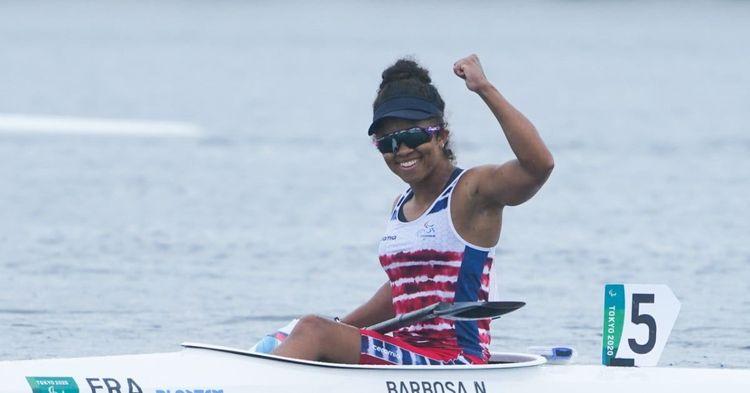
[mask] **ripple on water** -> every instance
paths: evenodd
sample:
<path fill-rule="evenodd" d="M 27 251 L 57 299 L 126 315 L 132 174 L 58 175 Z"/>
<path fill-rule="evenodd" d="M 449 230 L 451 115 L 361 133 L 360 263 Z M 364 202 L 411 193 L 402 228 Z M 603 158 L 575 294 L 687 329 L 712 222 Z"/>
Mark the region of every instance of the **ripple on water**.
<path fill-rule="evenodd" d="M 50 312 L 46 310 L 26 309 L 0 309 L 0 314 L 19 315 L 27 315 L 42 314 L 46 314 Z"/>

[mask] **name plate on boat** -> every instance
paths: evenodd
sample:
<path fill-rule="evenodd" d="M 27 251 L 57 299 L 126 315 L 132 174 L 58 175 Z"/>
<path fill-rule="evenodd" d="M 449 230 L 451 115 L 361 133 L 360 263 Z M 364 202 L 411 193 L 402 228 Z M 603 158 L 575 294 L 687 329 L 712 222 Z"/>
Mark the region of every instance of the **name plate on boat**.
<path fill-rule="evenodd" d="M 602 363 L 607 366 L 653 366 L 657 364 L 680 310 L 680 303 L 667 285 L 625 284 L 606 284 L 604 294 L 604 313 Z"/>

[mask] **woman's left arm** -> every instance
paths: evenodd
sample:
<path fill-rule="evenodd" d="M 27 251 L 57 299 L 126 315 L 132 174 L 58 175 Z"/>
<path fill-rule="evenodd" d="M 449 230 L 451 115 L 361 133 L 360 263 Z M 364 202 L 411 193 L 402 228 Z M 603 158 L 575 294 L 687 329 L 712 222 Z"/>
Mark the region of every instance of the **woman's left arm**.
<path fill-rule="evenodd" d="M 484 101 L 497 119 L 516 158 L 501 165 L 484 165 L 472 169 L 474 181 L 472 182 L 477 196 L 490 205 L 504 206 L 521 204 L 532 197 L 546 181 L 554 166 L 553 158 L 534 126 L 523 114 L 513 107 L 487 79 L 476 55 L 472 55 L 454 63 L 454 72 L 465 81 L 468 89 L 478 94 Z"/>

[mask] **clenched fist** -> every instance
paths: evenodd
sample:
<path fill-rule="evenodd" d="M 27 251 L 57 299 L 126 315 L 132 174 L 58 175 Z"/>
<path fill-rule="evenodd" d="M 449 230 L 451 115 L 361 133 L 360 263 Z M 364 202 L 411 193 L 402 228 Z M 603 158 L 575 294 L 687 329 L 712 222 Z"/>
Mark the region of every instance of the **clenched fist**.
<path fill-rule="evenodd" d="M 465 80 L 467 88 L 471 91 L 478 93 L 483 89 L 491 86 L 485 75 L 478 57 L 476 53 L 455 62 L 453 68 L 454 73 L 459 77 Z"/>

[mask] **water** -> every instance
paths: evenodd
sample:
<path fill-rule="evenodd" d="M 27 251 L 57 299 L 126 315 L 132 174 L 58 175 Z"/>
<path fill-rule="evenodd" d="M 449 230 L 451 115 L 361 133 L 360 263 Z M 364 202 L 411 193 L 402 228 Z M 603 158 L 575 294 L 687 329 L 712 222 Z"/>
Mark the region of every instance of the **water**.
<path fill-rule="evenodd" d="M 460 166 L 508 160 L 512 155 L 487 109 L 449 72 L 453 61 L 474 51 L 480 55 L 490 79 L 535 123 L 555 155 L 557 166 L 546 187 L 528 204 L 506 210 L 498 257 L 503 299 L 527 300 L 528 306 L 493 325 L 493 347 L 520 352 L 530 345 L 568 343 L 577 347 L 581 364 L 600 362 L 602 285 L 606 282 L 668 283 L 682 302 L 682 310 L 660 363 L 684 366 L 750 367 L 750 250 L 747 200 L 750 193 L 750 140 L 746 113 L 750 100 L 749 3 L 728 1 L 667 3 L 637 2 L 435 3 L 429 7 L 393 2 L 285 3 L 220 2 L 79 3 L 4 2 L 0 9 L 0 113 L 188 121 L 202 126 L 206 136 L 194 139 L 28 135 L 0 135 L 0 359 L 13 359 L 172 351 L 184 340 L 244 347 L 303 312 L 342 315 L 368 298 L 385 279 L 376 259 L 376 248 L 390 204 L 404 186 L 389 172 L 364 135 L 381 70 L 400 55 L 413 54 L 429 68 L 447 103 Z"/>

